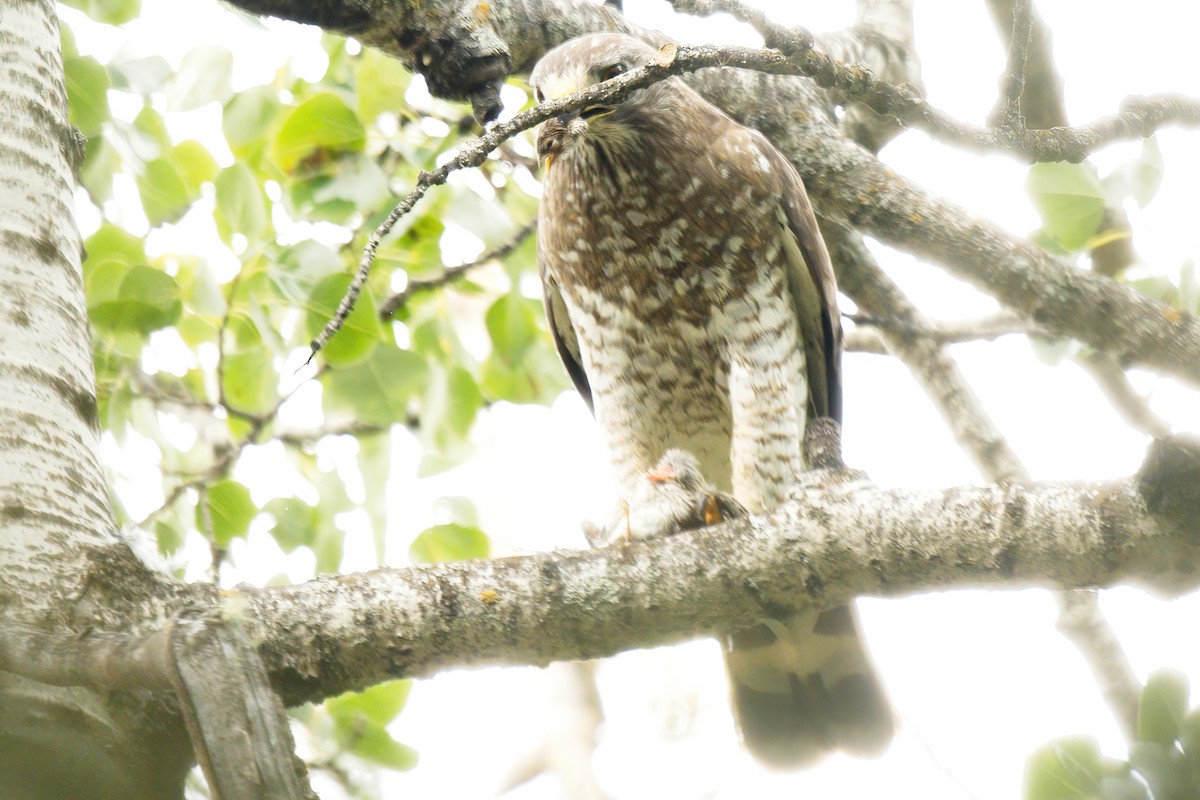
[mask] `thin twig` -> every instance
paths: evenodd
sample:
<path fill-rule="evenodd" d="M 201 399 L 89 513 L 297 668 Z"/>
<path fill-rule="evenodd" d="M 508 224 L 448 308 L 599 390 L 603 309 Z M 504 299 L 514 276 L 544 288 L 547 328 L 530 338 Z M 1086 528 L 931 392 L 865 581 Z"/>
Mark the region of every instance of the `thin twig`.
<path fill-rule="evenodd" d="M 921 330 L 912 330 L 905 321 L 891 316 L 884 318 L 874 318 L 858 315 L 850 317 L 857 325 L 846 333 L 844 344 L 847 351 L 886 355 L 890 353 L 881 330 L 886 328 L 898 333 L 917 334 L 927 337 L 939 344 L 952 344 L 976 341 L 989 341 L 1008 335 L 1046 334 L 1046 330 L 1032 319 L 1010 312 L 999 312 L 989 316 L 970 320 L 931 322 Z"/>
<path fill-rule="evenodd" d="M 386 433 L 391 427 L 360 422 L 353 422 L 343 426 L 317 428 L 312 430 L 283 431 L 275 430 L 274 439 L 287 446 L 296 447 L 302 447 L 313 443 L 330 436 L 350 435 L 354 437 Z"/>
<path fill-rule="evenodd" d="M 504 259 L 521 245 L 536 228 L 536 218 L 523 225 L 505 242 L 471 262 L 447 268 L 437 277 L 422 279 L 411 279 L 403 290 L 389 297 L 379 306 L 379 316 L 383 319 L 390 318 L 408 302 L 414 294 L 435 288 L 442 287 L 462 278 L 468 273 L 483 265 Z"/>
<path fill-rule="evenodd" d="M 1100 352 L 1093 352 L 1078 359 L 1078 363 L 1088 372 L 1125 422 L 1134 428 L 1154 438 L 1162 438 L 1171 434 L 1171 426 L 1151 410 L 1145 398 L 1135 390 L 1124 370 L 1109 356 Z"/>
<path fill-rule="evenodd" d="M 1023 130 L 1025 126 L 1021 109 L 1021 100 L 1024 92 L 1026 64 L 1028 59 L 1033 19 L 1031 0 L 1014 0 L 1013 8 L 1012 31 L 1005 76 L 1002 80 L 1002 94 L 989 120 L 993 126 L 1010 130 Z"/>

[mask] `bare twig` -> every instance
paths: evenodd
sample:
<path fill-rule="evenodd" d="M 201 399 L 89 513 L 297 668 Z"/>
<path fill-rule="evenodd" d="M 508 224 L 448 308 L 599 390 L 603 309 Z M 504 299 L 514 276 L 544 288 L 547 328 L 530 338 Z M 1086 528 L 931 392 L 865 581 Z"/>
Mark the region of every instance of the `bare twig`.
<path fill-rule="evenodd" d="M 846 333 L 844 344 L 848 351 L 885 355 L 890 353 L 880 329 L 887 328 L 903 334 L 916 334 L 927 337 L 939 344 L 953 344 L 973 341 L 992 340 L 1008 335 L 1046 334 L 1045 329 L 1029 318 L 1010 312 L 1002 311 L 986 317 L 968 320 L 929 322 L 928 326 L 919 330 L 912 330 L 904 322 L 892 316 L 879 318 L 857 316 L 852 318 L 857 325 Z"/>
<path fill-rule="evenodd" d="M 766 47 L 776 49 L 789 56 L 803 55 L 812 50 L 815 40 L 812 34 L 806 29 L 781 25 L 773 21 L 766 13 L 739 0 L 671 0 L 673 6 L 677 11 L 703 16 L 724 12 L 754 27 L 763 37 Z"/>
<path fill-rule="evenodd" d="M 993 126 L 1011 130 L 1022 130 L 1025 126 L 1021 109 L 1021 100 L 1024 92 L 1026 67 L 1030 45 L 1033 14 L 1030 0 L 1013 0 L 1012 30 L 1005 76 L 1001 82 L 1002 94 L 989 120 Z"/>
<path fill-rule="evenodd" d="M 343 425 L 316 428 L 309 430 L 276 430 L 273 438 L 288 446 L 295 447 L 301 447 L 311 444 L 329 436 L 349 435 L 354 437 L 386 433 L 391 427 L 361 422 L 354 422 Z M 408 427 L 417 427 L 414 420 Z"/>
<path fill-rule="evenodd" d="M 1133 388 L 1126 373 L 1108 356 L 1099 352 L 1092 352 L 1078 359 L 1079 363 L 1093 378 L 1102 391 L 1127 424 L 1153 438 L 1163 438 L 1171 433 L 1170 425 L 1151 410 L 1146 400 Z"/>
<path fill-rule="evenodd" d="M 536 228 L 536 218 L 522 225 L 510 239 L 471 262 L 445 269 L 442 274 L 432 278 L 410 280 L 403 290 L 389 297 L 379 306 L 379 316 L 384 319 L 391 317 L 408 302 L 413 295 L 419 292 L 435 288 L 443 287 L 463 277 L 468 273 L 483 265 L 502 260 L 519 247 Z"/>
<path fill-rule="evenodd" d="M 1137 712 L 1142 687 L 1114 630 L 1099 607 L 1098 592 L 1094 591 L 1058 591 L 1053 594 L 1059 609 L 1057 629 L 1073 643 L 1087 662 L 1114 717 L 1127 741 L 1131 743 L 1137 740 Z"/>

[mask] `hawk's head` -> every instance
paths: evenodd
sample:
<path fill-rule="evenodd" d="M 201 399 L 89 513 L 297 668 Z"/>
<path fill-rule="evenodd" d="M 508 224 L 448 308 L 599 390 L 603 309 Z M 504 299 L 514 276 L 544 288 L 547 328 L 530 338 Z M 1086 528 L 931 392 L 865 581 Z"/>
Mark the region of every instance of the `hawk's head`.
<path fill-rule="evenodd" d="M 626 34 L 600 33 L 575 38 L 548 52 L 536 65 L 529 79 L 538 103 L 559 98 L 652 62 L 657 51 L 650 45 Z M 594 105 L 547 120 L 538 133 L 538 155 L 547 162 L 583 140 L 601 146 L 614 147 L 633 142 L 639 129 L 649 123 L 660 93 L 667 91 L 666 82 L 661 82 L 634 92 L 619 103 Z"/>

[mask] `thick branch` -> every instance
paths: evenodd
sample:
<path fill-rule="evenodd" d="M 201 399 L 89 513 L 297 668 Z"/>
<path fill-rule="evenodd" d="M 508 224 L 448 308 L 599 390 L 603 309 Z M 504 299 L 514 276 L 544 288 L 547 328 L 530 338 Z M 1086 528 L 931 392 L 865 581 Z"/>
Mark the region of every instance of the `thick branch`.
<path fill-rule="evenodd" d="M 665 644 L 734 628 L 805 605 L 829 606 L 862 595 L 894 596 L 955 587 L 1083 587 L 1135 582 L 1173 593 L 1200 586 L 1200 500 L 1189 490 L 1200 478 L 1200 444 L 1173 441 L 1156 444 L 1139 477 L 1115 482 L 1026 484 L 934 490 L 882 490 L 847 471 L 807 473 L 791 501 L 770 515 L 748 517 L 714 528 L 589 552 L 570 551 L 410 569 L 383 569 L 347 576 L 321 578 L 299 586 L 242 591 L 247 604 L 246 623 L 289 705 L 402 675 L 420 676 L 450 667 L 538 663 L 609 655 L 625 649 Z"/>

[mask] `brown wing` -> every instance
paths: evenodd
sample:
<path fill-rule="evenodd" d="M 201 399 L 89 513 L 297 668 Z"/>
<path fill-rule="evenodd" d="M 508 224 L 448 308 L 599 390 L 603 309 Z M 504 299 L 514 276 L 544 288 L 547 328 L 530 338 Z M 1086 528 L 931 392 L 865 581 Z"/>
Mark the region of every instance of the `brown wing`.
<path fill-rule="evenodd" d="M 763 138 L 760 143 L 780 181 L 781 191 L 781 222 L 793 238 L 800 258 L 787 258 L 789 283 L 804 339 L 811 409 L 816 415 L 832 417 L 840 421 L 842 413 L 842 393 L 840 381 L 840 368 L 842 341 L 840 318 L 837 307 L 837 285 L 830 258 L 800 176 L 790 162 Z"/>
<path fill-rule="evenodd" d="M 548 277 L 540 262 L 539 257 L 539 270 L 542 280 L 544 305 L 549 325 L 549 329 L 557 351 L 569 376 L 590 409 L 594 411 L 591 389 L 583 365 L 577 338 L 570 321 L 567 309 L 557 285 Z"/>

